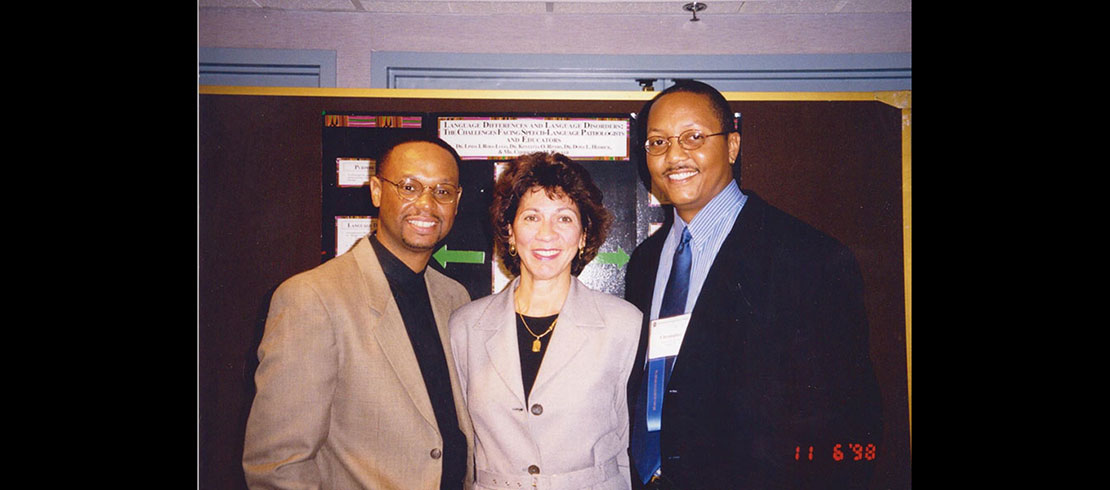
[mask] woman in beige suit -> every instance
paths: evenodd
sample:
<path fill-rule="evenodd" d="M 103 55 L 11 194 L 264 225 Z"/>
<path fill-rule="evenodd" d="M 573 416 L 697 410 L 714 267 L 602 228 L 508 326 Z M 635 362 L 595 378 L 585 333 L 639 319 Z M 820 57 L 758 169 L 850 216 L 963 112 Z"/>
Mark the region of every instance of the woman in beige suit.
<path fill-rule="evenodd" d="M 629 489 L 627 383 L 639 337 L 641 312 L 618 297 L 589 289 L 576 277 L 604 243 L 612 217 L 602 205 L 602 194 L 581 165 L 558 153 L 536 153 L 522 156 L 510 162 L 497 181 L 491 206 L 496 254 L 515 279 L 499 293 L 476 300 L 455 311 L 449 322 L 450 337 L 465 402 L 471 415 L 475 432 L 477 488 L 598 489 Z"/>

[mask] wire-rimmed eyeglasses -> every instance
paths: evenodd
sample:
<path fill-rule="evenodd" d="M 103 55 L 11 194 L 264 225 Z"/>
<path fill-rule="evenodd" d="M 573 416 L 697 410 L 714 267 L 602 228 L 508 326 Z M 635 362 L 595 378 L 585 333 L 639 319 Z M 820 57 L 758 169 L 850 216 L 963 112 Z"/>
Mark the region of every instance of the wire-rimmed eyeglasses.
<path fill-rule="evenodd" d="M 644 147 L 648 154 L 655 155 L 663 155 L 671 146 L 670 138 L 676 138 L 680 146 L 687 150 L 694 150 L 700 147 L 704 144 L 706 138 L 713 136 L 729 134 L 732 131 L 727 131 L 711 134 L 704 134 L 699 130 L 688 130 L 676 136 L 649 136 L 645 142 Z"/>
<path fill-rule="evenodd" d="M 417 180 L 412 178 L 406 178 L 397 183 L 391 181 L 380 176 L 376 176 L 381 180 L 395 186 L 399 196 L 408 201 L 414 201 L 422 195 L 425 190 L 431 190 L 431 194 L 434 199 L 441 204 L 450 204 L 456 201 L 461 190 L 461 187 L 451 184 L 445 183 L 439 183 L 434 186 L 426 186 Z"/>

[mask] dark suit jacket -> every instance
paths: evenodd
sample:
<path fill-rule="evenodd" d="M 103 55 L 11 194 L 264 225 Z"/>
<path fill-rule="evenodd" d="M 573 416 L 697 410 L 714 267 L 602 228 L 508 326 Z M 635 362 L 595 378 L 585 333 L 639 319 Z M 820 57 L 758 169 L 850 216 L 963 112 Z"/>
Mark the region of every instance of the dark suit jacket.
<path fill-rule="evenodd" d="M 859 268 L 851 252 L 839 242 L 745 191 L 749 198 L 711 267 L 693 311 L 663 402 L 661 444 L 663 474 L 683 489 L 866 488 L 875 460 L 865 456 L 857 462 L 851 444 L 881 444 L 881 402 L 869 354 L 868 333 Z M 664 227 L 635 249 L 626 272 L 626 299 L 649 313 L 660 252 L 670 227 Z M 631 407 L 642 379 L 649 330 L 646 312 L 636 362 L 628 387 Z M 845 456 L 839 461 L 833 457 L 837 448 Z"/>

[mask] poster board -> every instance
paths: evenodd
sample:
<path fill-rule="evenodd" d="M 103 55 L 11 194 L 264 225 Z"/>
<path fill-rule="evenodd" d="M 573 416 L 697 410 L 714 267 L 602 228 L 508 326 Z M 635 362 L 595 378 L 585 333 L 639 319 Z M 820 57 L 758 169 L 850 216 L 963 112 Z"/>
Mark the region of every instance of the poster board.
<path fill-rule="evenodd" d="M 488 210 L 495 180 L 506 161 L 525 152 L 559 152 L 581 163 L 604 192 L 605 203 L 616 219 L 598 256 L 578 277 L 591 288 L 623 296 L 623 268 L 640 237 L 662 222 L 661 206 L 638 185 L 637 172 L 629 158 L 632 119 L 629 114 L 489 113 L 366 114 L 333 112 L 323 115 L 322 260 L 342 254 L 374 227 L 377 211 L 368 200 L 368 180 L 376 167 L 375 157 L 392 140 L 415 134 L 440 137 L 453 146 L 461 157 L 460 184 L 464 191 L 452 231 L 434 252 L 431 266 L 461 282 L 475 299 L 500 290 L 511 280 L 493 253 Z"/>

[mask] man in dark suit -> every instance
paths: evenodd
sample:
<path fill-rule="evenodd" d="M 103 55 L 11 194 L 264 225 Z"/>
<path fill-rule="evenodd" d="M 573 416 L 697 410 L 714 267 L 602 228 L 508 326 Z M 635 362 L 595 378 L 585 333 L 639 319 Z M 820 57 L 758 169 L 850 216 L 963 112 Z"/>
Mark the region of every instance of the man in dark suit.
<path fill-rule="evenodd" d="M 637 136 L 645 143 L 645 164 L 655 188 L 673 205 L 675 219 L 637 247 L 626 269 L 626 299 L 642 309 L 645 321 L 629 388 L 633 488 L 724 489 L 813 488 L 867 488 L 881 436 L 881 407 L 877 383 L 869 356 L 868 333 L 859 268 L 851 252 L 839 242 L 738 187 L 733 172 L 741 141 L 728 103 L 717 90 L 701 82 L 683 81 L 665 90 L 645 105 L 637 120 Z"/>

